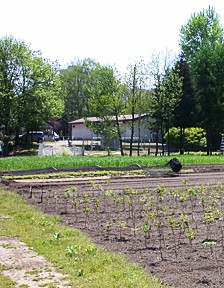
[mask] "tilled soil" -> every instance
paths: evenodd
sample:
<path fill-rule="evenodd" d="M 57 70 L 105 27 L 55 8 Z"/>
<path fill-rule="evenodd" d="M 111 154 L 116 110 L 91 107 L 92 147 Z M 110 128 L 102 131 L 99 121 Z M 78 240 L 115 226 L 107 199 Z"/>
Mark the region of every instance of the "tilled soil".
<path fill-rule="evenodd" d="M 150 171 L 145 175 L 135 175 L 74 178 L 43 180 L 22 180 L 5 182 L 9 189 L 23 195 L 27 202 L 38 207 L 46 213 L 61 215 L 65 224 L 81 230 L 92 238 L 95 243 L 105 247 L 110 250 L 124 253 L 129 260 L 138 264 L 151 274 L 162 279 L 166 283 L 174 287 L 188 288 L 199 287 L 224 287 L 224 240 L 223 201 L 224 169 L 222 165 L 184 166 L 181 174 L 170 172 L 163 173 Z"/>

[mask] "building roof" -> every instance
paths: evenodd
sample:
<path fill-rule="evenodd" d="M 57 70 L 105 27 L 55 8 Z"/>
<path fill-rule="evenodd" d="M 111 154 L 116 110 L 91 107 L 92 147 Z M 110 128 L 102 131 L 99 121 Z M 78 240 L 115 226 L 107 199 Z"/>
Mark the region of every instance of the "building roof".
<path fill-rule="evenodd" d="M 69 122 L 69 124 L 81 124 L 87 122 L 85 121 L 96 122 L 102 122 L 103 120 L 103 118 L 97 117 L 85 117 L 87 118 L 82 118 Z M 129 115 L 122 115 L 118 116 L 118 121 L 122 122 L 126 121 L 130 121 L 132 118 L 132 114 L 127 114 Z M 136 114 L 134 114 L 134 119 L 138 119 L 147 116 L 146 114 L 140 114 L 142 115 Z M 111 116 L 110 119 L 115 121 L 116 119 L 116 117 L 115 116 Z"/>

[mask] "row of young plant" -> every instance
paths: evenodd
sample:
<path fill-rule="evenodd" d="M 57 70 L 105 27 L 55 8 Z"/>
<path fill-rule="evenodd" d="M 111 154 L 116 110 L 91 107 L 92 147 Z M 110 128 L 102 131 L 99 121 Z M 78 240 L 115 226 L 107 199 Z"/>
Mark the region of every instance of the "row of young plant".
<path fill-rule="evenodd" d="M 92 181 L 90 188 L 79 192 L 75 186 L 60 192 L 52 191 L 51 195 L 46 194 L 42 200 L 46 205 L 50 205 L 55 213 L 70 214 L 70 218 L 78 225 L 83 226 L 87 229 L 91 229 L 91 224 L 96 221 L 99 233 L 103 233 L 109 237 L 115 237 L 119 240 L 130 240 L 130 230 L 132 238 L 141 236 L 144 247 L 157 247 L 163 260 L 163 253 L 166 249 L 172 243 L 174 255 L 177 257 L 182 245 L 186 245 L 186 241 L 193 250 L 193 245 L 201 245 L 201 247 L 209 248 L 212 255 L 215 248 L 218 247 L 224 250 L 224 232 L 223 199 L 224 189 L 220 183 L 215 186 L 205 185 L 200 185 L 189 188 L 185 179 L 181 188 L 171 189 L 161 186 L 154 189 L 133 189 L 130 187 L 125 187 L 122 191 L 118 191 L 110 189 L 110 180 L 103 185 Z M 196 240 L 203 239 L 201 243 Z"/>

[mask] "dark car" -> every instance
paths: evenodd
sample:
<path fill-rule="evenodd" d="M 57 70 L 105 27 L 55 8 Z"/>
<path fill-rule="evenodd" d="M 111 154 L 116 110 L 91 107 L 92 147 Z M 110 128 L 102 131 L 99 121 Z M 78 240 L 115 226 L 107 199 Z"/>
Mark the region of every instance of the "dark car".
<path fill-rule="evenodd" d="M 35 142 L 40 143 L 44 141 L 44 133 L 41 131 L 30 131 L 29 133 L 25 133 L 19 136 L 19 140 L 22 141 Z"/>

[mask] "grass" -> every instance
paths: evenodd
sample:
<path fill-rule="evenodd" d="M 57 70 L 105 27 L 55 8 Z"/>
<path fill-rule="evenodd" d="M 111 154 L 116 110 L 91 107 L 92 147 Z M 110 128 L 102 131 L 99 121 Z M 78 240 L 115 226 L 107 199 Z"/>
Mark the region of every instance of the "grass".
<path fill-rule="evenodd" d="M 128 263 L 124 256 L 120 254 L 111 253 L 102 248 L 97 246 L 85 235 L 73 228 L 62 225 L 59 217 L 55 216 L 51 216 L 41 213 L 37 208 L 27 205 L 19 195 L 6 191 L 0 190 L 0 213 L 1 217 L 0 224 L 2 236 L 17 237 L 23 242 L 34 249 L 38 254 L 42 255 L 49 261 L 62 273 L 67 274 L 73 286 L 81 288 L 106 287 L 131 287 L 142 288 L 147 287 L 154 288 L 165 287 L 159 280 L 149 276 L 145 271 L 138 266 L 132 263 Z M 15 287 L 13 283 L 8 278 L 4 277 L 0 273 L 0 279 L 1 287 Z M 5 268 L 1 267 L 0 271 Z"/>
<path fill-rule="evenodd" d="M 137 164 L 148 167 L 153 166 L 161 166 L 166 164 L 172 157 L 177 157 L 183 165 L 200 164 L 224 164 L 224 155 L 219 155 L 207 156 L 197 153 L 199 154 L 185 155 L 159 156 L 158 157 L 152 156 L 135 156 L 131 157 L 127 156 L 122 157 L 120 156 L 41 156 L 43 157 L 35 156 L 26 156 L 20 157 L 18 156 L 14 157 L 0 158 L 0 170 L 19 170 L 40 169 L 52 167 L 65 168 L 73 168 L 89 166 L 93 166 L 97 165 L 103 167 L 123 167 L 131 165 Z"/>
<path fill-rule="evenodd" d="M 2 270 L 3 272 L 4 268 L 1 264 L 0 266 L 0 284 L 1 282 L 0 286 L 1 285 L 0 287 L 3 288 L 14 288 L 16 287 L 16 283 L 12 281 L 8 278 L 2 275 L 1 272 Z"/>

